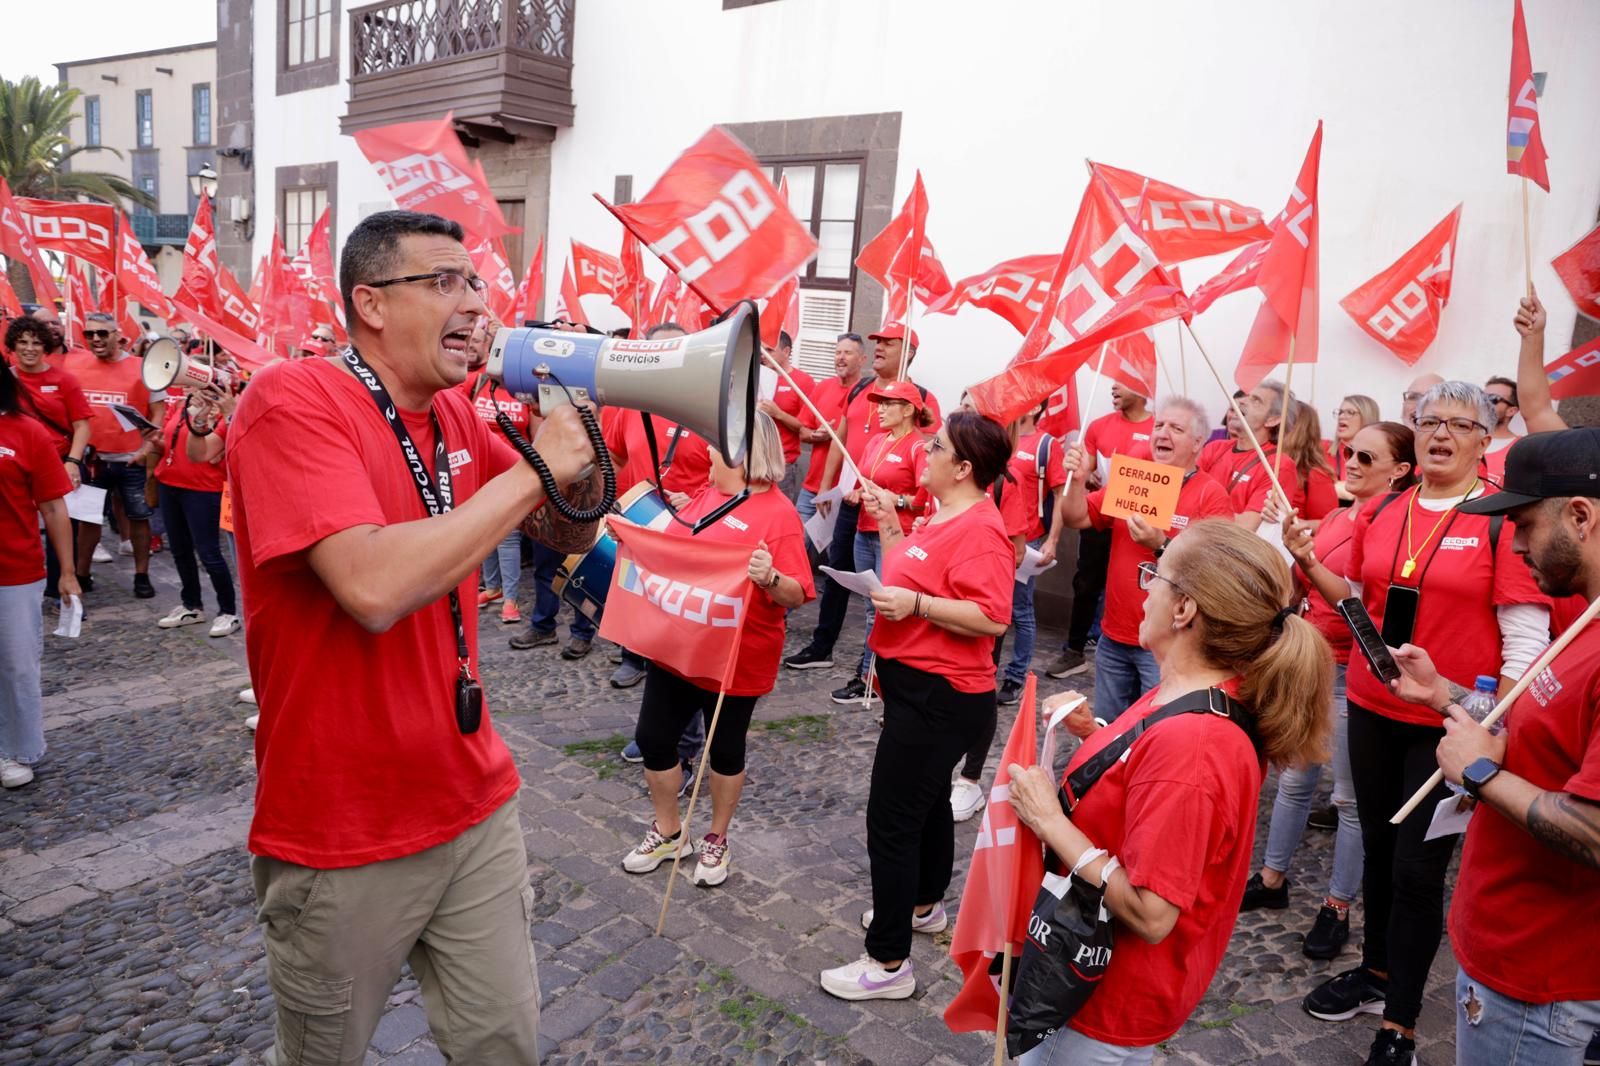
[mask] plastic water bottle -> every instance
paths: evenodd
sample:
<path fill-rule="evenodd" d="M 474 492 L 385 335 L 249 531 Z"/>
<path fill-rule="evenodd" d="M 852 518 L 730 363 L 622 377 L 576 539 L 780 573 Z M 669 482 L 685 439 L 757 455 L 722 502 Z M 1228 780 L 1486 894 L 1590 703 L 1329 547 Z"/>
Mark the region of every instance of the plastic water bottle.
<path fill-rule="evenodd" d="M 1498 679 L 1489 675 L 1477 675 L 1473 689 L 1459 704 L 1474 720 L 1480 723 L 1492 712 L 1498 702 L 1497 695 Z M 1460 795 L 1465 795 L 1464 786 L 1449 784 L 1450 789 Z M 1493 731 L 1498 732 L 1502 727 L 1498 724 L 1493 727 Z"/>

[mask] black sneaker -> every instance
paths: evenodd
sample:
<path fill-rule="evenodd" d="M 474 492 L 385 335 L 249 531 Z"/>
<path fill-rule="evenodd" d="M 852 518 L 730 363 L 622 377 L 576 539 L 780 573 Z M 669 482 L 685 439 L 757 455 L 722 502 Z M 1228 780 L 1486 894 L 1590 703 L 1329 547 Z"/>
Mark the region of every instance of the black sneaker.
<path fill-rule="evenodd" d="M 1328 1021 L 1342 1021 L 1361 1013 L 1382 1014 L 1387 990 L 1387 980 L 1379 978 L 1364 967 L 1357 967 L 1330 978 L 1307 995 L 1302 1002 L 1302 1009 L 1311 1016 Z"/>
<path fill-rule="evenodd" d="M 554 630 L 546 632 L 538 631 L 530 628 L 509 638 L 509 645 L 512 649 L 521 650 L 527 650 L 532 648 L 557 644 L 560 640 Z"/>
<path fill-rule="evenodd" d="M 572 637 L 560 653 L 563 660 L 576 661 L 585 658 L 590 652 L 592 648 L 592 639 Z"/>
<path fill-rule="evenodd" d="M 94 577 L 90 574 L 77 574 L 78 580 L 81 591 L 86 593 L 92 591 L 94 587 Z"/>
<path fill-rule="evenodd" d="M 1339 822 L 1337 806 L 1331 804 L 1311 812 L 1307 820 L 1308 828 L 1331 832 L 1337 830 Z"/>
<path fill-rule="evenodd" d="M 156 592 L 148 575 L 136 573 L 134 577 L 133 586 L 134 595 L 140 599 L 150 599 L 155 597 Z"/>
<path fill-rule="evenodd" d="M 834 690 L 831 694 L 831 700 L 837 704 L 844 705 L 863 702 L 866 696 L 866 687 L 864 681 L 860 678 L 853 678 L 844 687 Z"/>
<path fill-rule="evenodd" d="M 1289 907 L 1289 888 L 1291 881 L 1287 878 L 1276 888 L 1266 887 L 1260 873 L 1255 873 L 1249 878 L 1240 906 L 1241 913 L 1262 908 L 1279 910 Z"/>
<path fill-rule="evenodd" d="M 1056 680 L 1087 671 L 1089 665 L 1083 651 L 1069 648 L 1065 648 L 1059 656 L 1046 669 L 1046 675 Z"/>
<path fill-rule="evenodd" d="M 825 651 L 812 644 L 808 644 L 800 651 L 784 660 L 784 666 L 791 669 L 801 670 L 823 668 L 830 668 L 834 665 L 831 650 Z"/>
<path fill-rule="evenodd" d="M 1343 917 L 1335 908 L 1325 904 L 1320 908 L 1312 929 L 1304 937 L 1303 954 L 1308 958 L 1320 960 L 1331 960 L 1338 956 L 1349 937 L 1348 911 Z"/>
<path fill-rule="evenodd" d="M 1018 703 L 1023 687 L 1022 683 L 1017 682 L 1007 679 L 1000 685 L 997 694 L 997 704 L 1007 706 Z"/>
<path fill-rule="evenodd" d="M 1406 1037 L 1395 1029 L 1380 1028 L 1375 1036 L 1365 1066 L 1416 1066 L 1415 1041 Z"/>

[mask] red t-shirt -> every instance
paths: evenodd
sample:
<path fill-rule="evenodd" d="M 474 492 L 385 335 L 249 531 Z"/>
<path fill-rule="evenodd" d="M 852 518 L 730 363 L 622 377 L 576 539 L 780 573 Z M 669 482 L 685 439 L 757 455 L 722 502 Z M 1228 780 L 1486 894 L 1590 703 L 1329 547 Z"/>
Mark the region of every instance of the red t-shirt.
<path fill-rule="evenodd" d="M 1126 518 L 1106 515 L 1101 511 L 1105 490 L 1101 488 L 1087 497 L 1089 519 L 1094 529 L 1111 530 L 1111 545 L 1106 575 L 1105 605 L 1101 624 L 1102 632 L 1113 640 L 1132 646 L 1139 646 L 1139 632 L 1146 593 L 1138 588 L 1138 563 L 1155 560 L 1154 551 L 1139 544 L 1129 535 Z M 1234 513 L 1226 494 L 1219 485 L 1206 474 L 1198 470 L 1186 478 L 1180 490 L 1173 525 L 1165 534 L 1173 539 L 1193 523 L 1208 518 L 1218 517 L 1231 519 Z"/>
<path fill-rule="evenodd" d="M 1453 950 L 1463 971 L 1504 995 L 1531 1003 L 1600 999 L 1600 967 L 1594 962 L 1600 939 L 1600 872 L 1557 853 L 1488 805 L 1480 803 L 1468 826 L 1449 922 Z M 1600 627 L 1589 626 L 1541 673 L 1509 711 L 1504 769 L 1545 790 L 1562 791 L 1592 802 L 1600 802 Z"/>
<path fill-rule="evenodd" d="M 696 535 L 677 521 L 666 526 L 667 533 L 706 542 L 745 544 L 753 550 L 764 540 L 778 572 L 801 583 L 807 603 L 816 596 L 803 527 L 792 502 L 775 488 L 753 493 L 742 504 Z M 774 688 L 785 641 L 787 609 L 774 602 L 764 589 L 756 588 L 749 597 L 749 609 L 728 694 L 739 696 L 763 696 Z M 691 524 L 727 501 L 730 497 L 709 484 L 679 514 L 684 521 Z"/>
<path fill-rule="evenodd" d="M 1504 442 L 1504 446 L 1486 453 L 1480 464 L 1481 469 L 1487 474 L 1492 483 L 1498 487 L 1503 484 L 1505 472 L 1506 461 L 1511 447 L 1521 437 L 1516 437 Z M 1500 440 L 1493 440 L 1490 444 L 1495 445 L 1501 444 Z"/>
<path fill-rule="evenodd" d="M 990 486 L 989 495 L 996 503 L 1007 538 L 1026 538 L 1034 519 L 1033 498 L 1015 482 L 1000 478 Z"/>
<path fill-rule="evenodd" d="M 877 415 L 877 405 L 868 398 L 876 379 L 869 377 L 851 386 L 850 390 L 855 392 L 854 399 L 849 400 L 845 413 L 845 429 L 841 436 L 851 457 L 859 467 L 864 467 L 863 461 L 867 444 L 873 436 L 881 431 Z M 915 432 L 931 435 L 939 425 L 941 417 L 936 397 L 931 391 L 926 391 L 925 398 L 928 414 L 932 420 L 927 426 L 917 425 Z"/>
<path fill-rule="evenodd" d="M 663 466 L 661 487 L 665 493 L 681 492 L 692 497 L 707 485 L 710 469 L 710 452 L 708 443 L 695 434 L 662 417 L 652 415 L 658 458 Z M 653 482 L 655 478 L 642 412 L 624 408 L 618 412 L 603 435 L 617 467 L 617 489 L 619 496 L 643 480 Z M 681 442 L 674 451 L 671 444 L 681 435 Z M 666 464 L 669 450 L 673 453 L 671 465 Z"/>
<path fill-rule="evenodd" d="M 780 376 L 777 380 L 773 400 L 777 407 L 790 416 L 800 419 L 806 411 L 806 407 L 799 393 Z M 792 465 L 798 457 L 801 443 L 797 432 L 781 422 L 776 422 L 782 446 L 785 462 Z M 815 389 L 815 382 L 806 372 L 796 367 L 791 367 L 788 372 L 808 398 Z"/>
<path fill-rule="evenodd" d="M 249 664 L 262 714 L 255 741 L 258 774 L 249 848 L 255 853 L 325 870 L 407 856 L 454 838 L 501 806 L 520 786 L 516 769 L 486 710 L 474 735 L 460 735 L 454 713 L 457 653 L 448 600 L 444 597 L 406 616 L 381 635 L 367 632 L 339 604 L 308 563 L 308 549 L 332 534 L 358 526 L 387 526 L 428 517 L 400 447 L 369 395 L 353 376 L 321 358 L 273 364 L 255 375 L 236 412 L 227 458 L 247 622 Z M 447 388 L 432 400 L 451 456 L 453 500 L 458 506 L 519 459 L 507 444 L 490 434 L 460 391 Z M 477 667 L 476 570 L 458 585 L 471 661 Z M 426 413 L 402 412 L 406 427 L 431 471 L 435 437 Z"/>
<path fill-rule="evenodd" d="M 936 597 L 976 602 L 990 621 L 1010 624 L 1015 568 L 1014 553 L 992 501 L 984 498 L 957 515 L 942 522 L 930 521 L 884 553 L 882 583 L 888 587 L 901 587 Z M 945 678 L 956 690 L 975 694 L 995 690 L 994 637 L 963 637 L 914 615 L 895 622 L 880 615 L 873 626 L 869 645 L 878 656 Z"/>
<path fill-rule="evenodd" d="M 831 377 L 815 384 L 809 395 L 813 403 L 833 425 L 844 415 L 846 399 L 855 382 L 843 382 L 837 377 Z M 813 444 L 806 473 L 802 488 L 813 493 L 819 492 L 828 454 L 831 449 L 831 442 Z M 807 408 L 798 417 L 809 430 L 822 428 L 814 414 Z"/>
<path fill-rule="evenodd" d="M 495 389 L 491 395 L 492 383 L 485 383 L 479 389 L 479 381 L 486 376 L 484 372 L 472 375 L 458 387 L 472 402 L 479 417 L 492 427 L 492 435 L 504 437 L 496 417 L 498 412 L 504 412 L 520 432 L 531 441 L 538 424 L 533 420 L 539 418 L 533 408 L 504 389 Z M 478 394 L 473 398 L 474 390 Z"/>
<path fill-rule="evenodd" d="M 221 493 L 224 481 L 224 471 L 220 460 L 216 463 L 197 463 L 187 456 L 187 446 L 191 433 L 183 418 L 184 405 L 181 400 L 168 405 L 168 412 L 162 432 L 162 440 L 165 450 L 155 470 L 155 477 L 161 484 L 176 488 Z M 226 441 L 228 423 L 224 419 L 212 431 Z"/>
<path fill-rule="evenodd" d="M 152 413 L 154 403 L 165 399 L 164 393 L 152 397 L 143 383 L 141 376 L 142 361 L 127 355 L 108 361 L 102 361 L 86 350 L 77 350 L 67 357 L 64 369 L 77 379 L 91 408 L 91 442 L 97 451 L 109 455 L 124 455 L 135 451 L 144 443 L 138 430 L 123 430 L 110 408 L 111 403 L 129 405 L 154 422 L 160 421 Z"/>
<path fill-rule="evenodd" d="M 1052 503 L 1054 490 L 1065 484 L 1066 476 L 1062 457 L 1066 449 L 1060 440 L 1052 438 L 1049 446 L 1044 479 L 1039 476 L 1038 450 L 1045 434 L 1037 430 L 1019 439 L 1008 468 L 1016 482 L 1005 491 L 1015 493 L 1024 500 L 1031 501 L 1031 521 L 1023 534 L 1029 542 L 1046 534 L 1043 517 L 1044 509 Z"/>
<path fill-rule="evenodd" d="M 27 373 L 18 368 L 14 372 L 21 389 L 19 401 L 22 412 L 37 419 L 57 442 L 58 457 L 65 457 L 70 449 L 73 421 L 91 418 L 92 413 L 79 382 L 73 375 L 48 364 L 41 373 Z M 46 418 L 54 427 L 45 423 Z"/>
<path fill-rule="evenodd" d="M 1235 450 L 1233 441 L 1221 440 L 1205 445 L 1196 464 L 1227 490 L 1236 514 L 1259 513 L 1273 491 L 1272 480 L 1263 467 L 1254 449 L 1246 444 L 1242 450 Z M 1277 453 L 1275 444 L 1263 443 L 1263 451 L 1274 464 L 1278 480 L 1289 495 L 1291 506 L 1303 514 L 1306 494 L 1299 484 L 1297 471 L 1292 460 Z"/>
<path fill-rule="evenodd" d="M 914 506 L 920 490 L 920 479 L 926 463 L 926 438 L 914 430 L 895 440 L 883 431 L 875 434 L 868 443 L 861 464 L 862 472 L 877 485 L 895 494 L 905 496 Z M 876 533 L 880 529 L 877 520 L 863 507 L 858 518 L 857 531 L 863 533 Z M 918 510 L 909 509 L 896 512 L 903 533 L 909 533 Z"/>
<path fill-rule="evenodd" d="M 1149 460 L 1153 458 L 1150 445 L 1150 436 L 1153 426 L 1153 414 L 1137 421 L 1129 420 L 1119 412 L 1114 411 L 1091 422 L 1083 434 L 1082 446 L 1095 462 L 1097 480 L 1105 472 L 1101 460 L 1108 461 L 1113 454 L 1121 454 L 1131 458 Z"/>
<path fill-rule="evenodd" d="M 1363 583 L 1363 602 L 1381 633 L 1387 588 L 1393 584 L 1421 589 L 1411 643 L 1428 650 L 1442 677 L 1470 679 L 1478 675 L 1500 676 L 1502 664 L 1502 643 L 1496 608 L 1510 604 L 1549 604 L 1534 584 L 1529 569 L 1512 551 L 1514 529 L 1507 520 L 1500 530 L 1497 554 L 1491 558 L 1489 543 L 1490 517 L 1452 512 L 1448 516 L 1416 506 L 1411 543 L 1419 552 L 1411 578 L 1400 577 L 1406 558 L 1406 521 L 1417 489 L 1412 488 L 1391 501 L 1374 517 L 1382 496 L 1369 503 L 1357 517 L 1346 575 Z M 1397 699 L 1373 674 L 1364 656 L 1352 656 L 1347 677 L 1349 700 L 1388 718 L 1442 729 L 1439 713 Z M 1438 532 L 1428 535 L 1443 517 Z"/>
<path fill-rule="evenodd" d="M 1326 517 L 1313 536 L 1313 547 L 1317 561 L 1335 575 L 1345 578 L 1355 529 L 1354 523 L 1343 510 Z M 1310 607 L 1305 617 L 1323 635 L 1334 654 L 1336 663 L 1345 663 L 1350 659 L 1354 638 L 1343 617 L 1313 586 L 1307 589 L 1306 598 Z"/>
<path fill-rule="evenodd" d="M 1232 933 L 1248 875 L 1257 818 L 1257 800 L 1266 769 L 1240 726 L 1210 713 L 1181 714 L 1159 723 L 1133 743 L 1126 757 L 1107 770 L 1072 812 L 1073 823 L 1097 846 L 1118 857 L 1131 882 L 1176 906 L 1181 912 L 1172 931 L 1157 945 L 1118 929 L 1115 952 L 1099 988 L 1068 1025 L 1094 1039 L 1122 1046 L 1147 1046 L 1168 1039 L 1188 1020 L 1215 975 Z M 1157 708 L 1154 689 L 1084 742 L 1069 764 L 1069 773 Z"/>
<path fill-rule="evenodd" d="M 71 484 L 64 470 L 50 432 L 34 419 L 21 415 L 0 413 L 0 586 L 31 584 L 45 578 L 45 561 L 39 528 L 39 504 L 66 496 L 71 490 Z"/>
<path fill-rule="evenodd" d="M 1319 520 L 1338 507 L 1339 502 L 1334 479 L 1329 472 L 1314 468 L 1301 492 L 1300 514 L 1303 519 L 1310 521 Z"/>

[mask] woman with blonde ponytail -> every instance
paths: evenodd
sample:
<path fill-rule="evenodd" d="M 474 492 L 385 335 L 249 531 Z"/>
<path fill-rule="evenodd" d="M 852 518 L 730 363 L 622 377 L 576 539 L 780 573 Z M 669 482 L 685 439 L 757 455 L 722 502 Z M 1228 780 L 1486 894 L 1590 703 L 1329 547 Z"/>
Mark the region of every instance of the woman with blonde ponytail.
<path fill-rule="evenodd" d="M 1146 719 L 1177 700 L 1210 690 L 1218 713 L 1179 713 L 1152 723 L 1067 814 L 1047 769 L 1011 766 L 1011 801 L 1019 817 L 1069 869 L 1094 850 L 1105 852 L 1084 866 L 1078 875 L 1105 887 L 1104 904 L 1117 924 L 1114 953 L 1097 991 L 1064 1027 L 1023 1058 L 1027 1066 L 1088 1062 L 1144 1064 L 1152 1061 L 1156 1044 L 1175 1035 L 1199 1002 L 1224 956 L 1249 871 L 1259 796 L 1268 760 L 1286 766 L 1325 759 L 1330 726 L 1325 703 L 1333 678 L 1333 657 L 1320 633 L 1296 613 L 1290 571 L 1274 548 L 1233 522 L 1212 518 L 1193 525 L 1154 562 L 1140 565 L 1140 584 L 1148 591 L 1138 640 L 1157 660 L 1161 682 L 1108 726 L 1092 729 L 1066 769 L 1068 777 Z"/>

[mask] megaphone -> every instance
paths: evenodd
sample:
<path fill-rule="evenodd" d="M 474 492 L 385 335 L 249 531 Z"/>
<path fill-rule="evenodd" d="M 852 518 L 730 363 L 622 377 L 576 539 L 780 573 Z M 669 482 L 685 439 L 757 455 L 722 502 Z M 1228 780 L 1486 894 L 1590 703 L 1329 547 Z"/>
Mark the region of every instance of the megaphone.
<path fill-rule="evenodd" d="M 143 358 L 141 373 L 142 380 L 147 389 L 153 392 L 175 387 L 202 387 L 216 383 L 225 388 L 230 384 L 229 375 L 221 368 L 189 358 L 172 338 L 161 338 L 151 343 Z"/>
<path fill-rule="evenodd" d="M 527 403 L 537 399 L 542 414 L 575 399 L 658 414 L 694 432 L 716 447 L 730 466 L 739 467 L 748 452 L 754 425 L 760 346 L 757 315 L 752 304 L 743 301 L 720 322 L 698 333 L 663 339 L 625 339 L 531 327 L 500 329 L 491 344 L 485 373 Z"/>

